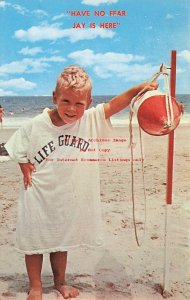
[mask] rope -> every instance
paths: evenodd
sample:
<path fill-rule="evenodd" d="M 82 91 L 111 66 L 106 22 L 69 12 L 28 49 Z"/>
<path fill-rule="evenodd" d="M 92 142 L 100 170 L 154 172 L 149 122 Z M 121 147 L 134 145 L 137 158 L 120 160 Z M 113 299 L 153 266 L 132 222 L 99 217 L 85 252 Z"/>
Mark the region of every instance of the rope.
<path fill-rule="evenodd" d="M 132 179 L 131 185 L 132 201 L 133 209 L 132 207 L 133 213 L 133 221 L 135 233 L 135 238 L 138 246 L 141 246 L 144 240 L 146 230 L 147 212 L 147 205 L 146 192 L 145 181 L 144 162 L 143 147 L 142 140 L 142 136 L 140 127 L 139 125 L 139 130 L 141 158 L 141 165 L 142 179 L 143 185 L 144 207 L 144 227 L 143 236 L 141 242 L 139 240 L 137 229 L 137 225 L 135 211 L 135 205 L 134 184 L 134 169 L 133 158 L 134 160 L 133 149 L 134 145 L 133 144 L 133 128 L 132 123 L 134 111 L 134 106 L 135 102 L 141 98 L 147 90 L 147 87 L 144 87 L 132 100 L 130 105 L 129 124 L 130 141 L 131 159 L 131 181 Z M 169 127 L 171 126 L 174 119 L 173 109 L 172 102 L 169 85 L 168 75 L 167 68 L 162 64 L 160 67 L 160 71 L 154 74 L 150 80 L 148 82 L 149 84 L 157 79 L 160 75 L 164 75 L 164 82 L 166 94 L 166 106 L 167 118 L 168 120 L 166 126 Z"/>
<path fill-rule="evenodd" d="M 172 100 L 170 91 L 169 86 L 169 81 L 168 76 L 165 75 L 164 78 L 164 83 L 166 94 L 166 108 L 168 121 L 166 125 L 168 126 L 166 127 L 168 127 L 172 126 L 174 119 L 174 115 L 173 111 Z"/>
<path fill-rule="evenodd" d="M 147 90 L 147 86 L 145 86 L 132 100 L 130 105 L 130 109 L 134 112 L 134 111 L 133 107 L 136 101 L 142 97 Z M 163 74 L 163 71 L 160 70 L 160 72 L 155 73 L 148 82 L 148 84 L 149 84 L 154 81 L 162 74 Z M 161 67 L 160 68 L 161 70 Z"/>
<path fill-rule="evenodd" d="M 134 159 L 133 152 L 133 130 L 132 125 L 133 111 L 130 111 L 130 120 L 129 124 L 130 140 L 131 159 L 131 171 L 132 183 L 131 187 L 132 199 L 132 203 L 133 209 L 132 207 L 133 215 L 133 221 L 135 233 L 135 238 L 138 246 L 141 246 L 144 240 L 145 235 L 146 221 L 147 217 L 146 200 L 145 181 L 144 170 L 144 159 L 142 142 L 142 138 L 140 126 L 139 129 L 140 142 L 141 160 L 141 166 L 143 185 L 144 204 L 145 209 L 144 210 L 144 228 L 142 240 L 141 243 L 139 240 L 137 230 L 137 225 L 135 213 L 135 205 L 134 186 L 134 170 L 133 157 Z"/>

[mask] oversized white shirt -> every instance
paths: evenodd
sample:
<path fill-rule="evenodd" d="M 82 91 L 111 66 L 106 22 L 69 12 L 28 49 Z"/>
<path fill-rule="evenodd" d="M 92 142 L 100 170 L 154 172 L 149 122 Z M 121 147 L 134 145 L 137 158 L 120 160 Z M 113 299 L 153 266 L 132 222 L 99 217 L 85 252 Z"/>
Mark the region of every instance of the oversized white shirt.
<path fill-rule="evenodd" d="M 17 245 L 18 250 L 26 254 L 32 254 L 61 251 L 67 251 L 74 247 L 83 245 L 90 246 L 103 246 L 103 233 L 101 225 L 100 192 L 99 166 L 98 141 L 109 136 L 111 131 L 111 126 L 110 121 L 105 119 L 103 104 L 99 104 L 96 108 L 91 108 L 86 110 L 82 118 L 73 124 L 68 124 L 58 127 L 53 125 L 49 116 L 47 109 L 41 114 L 30 121 L 22 128 L 16 131 L 5 146 L 11 158 L 17 162 L 24 163 L 29 161 L 35 165 L 36 171 L 32 175 L 32 187 L 28 187 L 25 191 L 23 183 L 21 189 L 18 210 L 17 229 L 16 233 Z"/>

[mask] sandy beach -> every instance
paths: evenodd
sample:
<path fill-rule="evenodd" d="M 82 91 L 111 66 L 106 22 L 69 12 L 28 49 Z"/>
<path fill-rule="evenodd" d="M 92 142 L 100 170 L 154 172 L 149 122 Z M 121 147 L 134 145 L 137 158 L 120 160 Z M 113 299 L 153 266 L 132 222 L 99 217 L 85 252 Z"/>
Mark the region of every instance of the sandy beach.
<path fill-rule="evenodd" d="M 106 243 L 105 249 L 99 250 L 79 249 L 70 251 L 67 270 L 67 282 L 81 289 L 78 299 L 85 300 L 163 300 L 162 292 L 164 276 L 164 253 L 166 180 L 167 152 L 168 136 L 154 137 L 143 133 L 143 140 L 145 157 L 144 164 L 146 188 L 146 225 L 144 233 L 145 215 L 145 207 L 143 197 L 142 175 L 139 162 L 134 163 L 135 193 L 135 211 L 138 235 L 142 244 L 139 248 L 135 240 L 132 210 L 131 191 L 131 181 L 130 162 L 109 160 L 111 161 L 102 162 L 100 167 L 102 212 Z M 190 299 L 190 241 L 189 237 L 190 215 L 190 125 L 179 125 L 175 133 L 175 149 L 173 187 L 173 202 L 170 208 L 169 225 L 170 229 L 168 233 L 169 243 L 168 254 L 170 291 L 174 300 L 185 300 Z M 28 284 L 23 255 L 14 250 L 16 218 L 19 188 L 19 183 L 22 179 L 19 167 L 11 160 L 0 163 L 0 222 L 1 226 L 0 235 L 0 300 L 26 299 Z M 44 286 L 43 300 L 64 299 L 52 287 L 52 278 L 48 258 L 45 254 L 42 277 Z M 129 150 L 126 142 L 115 142 L 112 146 L 112 158 L 119 154 L 129 157 Z M 13 129 L 0 129 L 0 143 L 6 142 L 13 132 Z M 115 136 L 126 137 L 126 128 L 117 128 Z"/>

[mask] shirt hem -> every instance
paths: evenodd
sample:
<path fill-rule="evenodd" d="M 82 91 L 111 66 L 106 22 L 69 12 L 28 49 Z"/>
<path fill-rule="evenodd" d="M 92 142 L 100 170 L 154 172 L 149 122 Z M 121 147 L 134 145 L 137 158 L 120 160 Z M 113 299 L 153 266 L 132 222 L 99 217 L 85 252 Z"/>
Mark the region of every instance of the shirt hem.
<path fill-rule="evenodd" d="M 26 250 L 24 250 L 20 249 L 16 247 L 15 246 L 15 250 L 20 253 L 28 255 L 39 254 L 51 253 L 58 252 L 66 252 L 70 250 L 75 250 L 76 248 L 91 249 L 96 249 L 103 248 L 105 247 L 105 243 L 102 244 L 98 245 L 96 245 L 80 244 L 71 246 L 61 247 L 45 249 Z"/>

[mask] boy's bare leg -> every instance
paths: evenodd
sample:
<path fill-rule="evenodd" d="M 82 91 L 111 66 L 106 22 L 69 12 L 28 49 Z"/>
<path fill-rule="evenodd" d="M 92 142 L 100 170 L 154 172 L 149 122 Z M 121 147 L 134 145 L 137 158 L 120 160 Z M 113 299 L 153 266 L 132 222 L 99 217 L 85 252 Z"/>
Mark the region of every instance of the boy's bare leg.
<path fill-rule="evenodd" d="M 65 282 L 65 275 L 67 260 L 67 252 L 56 252 L 50 254 L 50 259 L 52 270 L 54 277 L 54 286 L 62 295 L 65 299 L 74 298 L 78 296 L 79 294 L 79 290 L 71 286 L 66 285 Z"/>
<path fill-rule="evenodd" d="M 29 279 L 30 286 L 30 290 L 28 294 L 27 300 L 42 300 L 42 292 L 41 273 L 43 259 L 43 255 L 37 254 L 33 255 L 25 255 L 25 259 L 26 267 Z"/>

